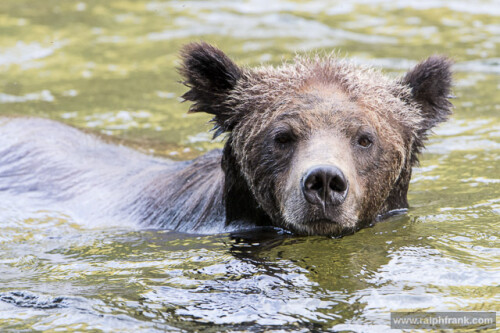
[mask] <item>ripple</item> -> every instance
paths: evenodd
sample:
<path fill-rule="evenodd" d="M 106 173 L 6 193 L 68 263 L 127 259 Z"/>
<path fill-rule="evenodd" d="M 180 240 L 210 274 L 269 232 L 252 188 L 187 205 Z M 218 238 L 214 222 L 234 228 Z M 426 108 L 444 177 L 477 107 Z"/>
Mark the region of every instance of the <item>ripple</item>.
<path fill-rule="evenodd" d="M 0 103 L 21 103 L 31 101 L 35 101 L 54 102 L 55 98 L 49 90 L 41 90 L 43 91 L 33 93 L 29 93 L 21 96 L 5 94 L 6 93 L 0 93 Z"/>
<path fill-rule="evenodd" d="M 407 247 L 389 255 L 391 259 L 388 263 L 379 269 L 372 281 L 373 283 L 384 284 L 391 282 L 391 285 L 404 285 L 407 287 L 426 286 L 444 286 L 448 287 L 455 286 L 496 286 L 500 280 L 500 272 L 470 266 L 464 263 L 448 257 L 443 257 L 439 250 L 419 247 Z"/>
<path fill-rule="evenodd" d="M 193 18 L 182 17 L 173 20 L 178 29 L 169 29 L 148 34 L 147 38 L 152 41 L 157 41 L 220 34 L 242 39 L 280 39 L 284 38 L 303 39 L 302 45 L 311 48 L 310 43 L 315 41 L 332 45 L 337 45 L 342 39 L 371 44 L 395 44 L 398 39 L 390 37 L 373 35 L 367 35 L 330 27 L 317 21 L 306 19 L 289 14 L 270 14 L 258 16 L 246 16 L 222 12 L 205 14 L 201 17 Z M 233 29 L 236 25 L 239 29 Z"/>
<path fill-rule="evenodd" d="M 60 42 L 62 41 L 51 43 L 51 46 L 43 46 L 37 42 L 30 43 L 26 43 L 20 40 L 15 46 L 10 48 L 0 49 L 0 66 L 9 66 L 15 64 L 21 65 L 26 67 L 29 62 L 47 57 L 51 55 L 58 49 L 64 46 L 65 42 Z"/>
<path fill-rule="evenodd" d="M 486 59 L 482 59 L 467 61 L 459 62 L 454 65 L 454 69 L 457 71 L 479 73 L 496 74 L 500 74 L 500 58 L 488 58 Z"/>
<path fill-rule="evenodd" d="M 6 292 L 0 293 L 0 301 L 6 302 L 15 305 L 19 307 L 25 307 L 37 309 L 51 309 L 65 307 L 66 305 L 63 297 L 53 297 L 42 295 L 37 294 L 25 291 L 12 291 L 10 292 Z"/>

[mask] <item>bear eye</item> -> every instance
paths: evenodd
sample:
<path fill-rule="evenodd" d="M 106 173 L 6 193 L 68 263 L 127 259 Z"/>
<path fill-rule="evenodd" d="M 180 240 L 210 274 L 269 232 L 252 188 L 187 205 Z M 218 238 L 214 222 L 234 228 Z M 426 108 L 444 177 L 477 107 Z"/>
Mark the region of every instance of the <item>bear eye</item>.
<path fill-rule="evenodd" d="M 279 133 L 274 137 L 274 141 L 278 144 L 282 146 L 284 146 L 294 142 L 295 139 L 292 133 L 286 132 L 281 132 L 283 133 Z"/>
<path fill-rule="evenodd" d="M 368 135 L 361 135 L 357 140 L 357 144 L 360 146 L 364 148 L 369 148 L 373 143 L 371 139 Z"/>

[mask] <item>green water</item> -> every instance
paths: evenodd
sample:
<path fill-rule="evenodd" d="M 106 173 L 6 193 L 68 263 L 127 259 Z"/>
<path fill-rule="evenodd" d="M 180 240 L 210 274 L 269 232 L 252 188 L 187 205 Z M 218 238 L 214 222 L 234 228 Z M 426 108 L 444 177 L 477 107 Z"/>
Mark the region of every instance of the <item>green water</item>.
<path fill-rule="evenodd" d="M 341 239 L 276 235 L 256 235 L 254 240 L 221 235 L 199 237 L 158 230 L 90 229 L 59 212 L 31 207 L 12 209 L 8 199 L 0 203 L 0 296 L 0 331 L 48 331 L 65 330 L 106 332 L 287 330 L 292 331 L 326 330 L 387 331 L 390 311 L 500 311 L 500 3 L 492 1 L 271 1 L 111 1 L 1 0 L 0 13 L 0 114 L 48 117 L 94 132 L 145 152 L 180 159 L 192 158 L 223 143 L 211 142 L 207 115 L 185 115 L 189 105 L 178 103 L 184 90 L 176 71 L 178 50 L 185 42 L 204 40 L 218 45 L 242 65 L 278 64 L 298 52 L 336 49 L 351 58 L 380 67 L 390 75 L 400 75 L 419 60 L 434 53 L 446 53 L 455 60 L 454 115 L 451 121 L 439 127 L 431 137 L 409 189 L 410 212 Z"/>

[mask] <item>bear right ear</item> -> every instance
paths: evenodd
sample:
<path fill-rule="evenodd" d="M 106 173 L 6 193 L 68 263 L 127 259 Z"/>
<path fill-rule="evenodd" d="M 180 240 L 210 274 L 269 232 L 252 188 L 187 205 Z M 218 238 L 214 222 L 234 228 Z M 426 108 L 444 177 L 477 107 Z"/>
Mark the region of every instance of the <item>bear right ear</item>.
<path fill-rule="evenodd" d="M 200 43 L 191 43 L 184 46 L 181 51 L 182 65 L 179 71 L 184 78 L 183 84 L 190 88 L 182 97 L 185 100 L 194 102 L 190 108 L 189 112 L 205 112 L 214 115 L 213 122 L 215 122 L 215 137 L 226 131 L 230 131 L 235 126 L 234 113 L 225 103 L 230 93 L 235 87 L 238 81 L 242 76 L 242 70 L 220 50 L 206 43 L 202 42 Z"/>
<path fill-rule="evenodd" d="M 428 58 L 418 64 L 406 74 L 402 80 L 402 83 L 408 86 L 411 90 L 413 100 L 417 102 L 421 108 L 421 114 L 423 121 L 421 125 L 424 132 L 428 131 L 441 122 L 445 121 L 451 113 L 452 104 L 448 100 L 452 97 L 451 93 L 452 79 L 452 70 L 451 72 L 452 61 L 444 56 L 435 55 Z"/>

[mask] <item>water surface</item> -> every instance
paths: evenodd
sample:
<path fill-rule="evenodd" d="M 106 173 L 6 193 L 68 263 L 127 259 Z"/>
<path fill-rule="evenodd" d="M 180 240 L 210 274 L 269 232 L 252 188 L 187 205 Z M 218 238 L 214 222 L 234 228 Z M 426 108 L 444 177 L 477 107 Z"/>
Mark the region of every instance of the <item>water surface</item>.
<path fill-rule="evenodd" d="M 500 307 L 500 118 L 500 2 L 490 1 L 307 1 L 112 1 L 2 0 L 0 10 L 0 115 L 40 116 L 55 119 L 101 135 L 148 153 L 179 159 L 191 158 L 223 144 L 210 140 L 208 115 L 186 115 L 188 105 L 178 102 L 185 89 L 178 82 L 178 51 L 185 42 L 204 40 L 216 44 L 242 65 L 277 64 L 293 55 L 316 50 L 337 50 L 347 57 L 382 68 L 389 75 L 397 76 L 422 59 L 434 53 L 446 53 L 455 60 L 454 117 L 435 131 L 414 174 L 409 193 L 411 208 L 407 215 L 396 217 L 342 239 L 319 237 L 296 237 L 271 231 L 241 235 L 196 236 L 158 230 L 135 230 L 124 228 L 88 228 L 52 207 L 22 206 L 3 195 L 0 202 L 0 330 L 172 331 L 314 330 L 387 331 L 390 311 L 498 311 Z"/>

